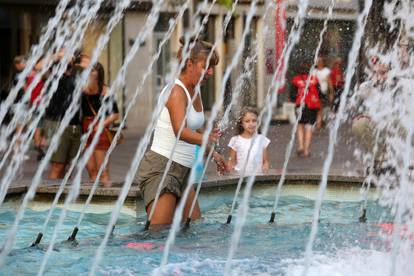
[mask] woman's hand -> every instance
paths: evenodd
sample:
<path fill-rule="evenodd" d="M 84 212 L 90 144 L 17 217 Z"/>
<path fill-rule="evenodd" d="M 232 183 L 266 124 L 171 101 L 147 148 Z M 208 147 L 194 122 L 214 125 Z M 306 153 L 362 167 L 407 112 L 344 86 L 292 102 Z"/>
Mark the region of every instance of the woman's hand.
<path fill-rule="evenodd" d="M 216 143 L 222 135 L 223 133 L 220 129 L 219 127 L 215 127 L 212 131 L 210 135 L 209 136 L 209 142 L 214 143 Z"/>
<path fill-rule="evenodd" d="M 220 154 L 215 151 L 213 153 L 213 159 L 215 162 L 217 166 L 217 170 L 219 175 L 221 175 L 227 172 L 226 163 L 224 157 Z"/>

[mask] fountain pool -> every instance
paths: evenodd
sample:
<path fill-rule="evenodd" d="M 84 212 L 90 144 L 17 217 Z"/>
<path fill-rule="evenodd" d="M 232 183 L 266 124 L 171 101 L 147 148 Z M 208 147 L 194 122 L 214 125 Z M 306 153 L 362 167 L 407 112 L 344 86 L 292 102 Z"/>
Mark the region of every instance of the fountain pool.
<path fill-rule="evenodd" d="M 355 186 L 330 186 L 327 191 L 326 198 L 322 206 L 320 228 L 314 247 L 315 255 L 308 273 L 312 275 L 386 275 L 388 269 L 384 269 L 390 261 L 390 254 L 388 240 L 392 218 L 390 211 L 379 206 L 375 200 L 375 193 L 371 190 L 368 205 L 368 224 L 357 223 L 360 213 L 361 199 L 360 188 Z M 300 275 L 303 269 L 304 251 L 310 232 L 317 186 L 311 185 L 285 185 L 276 215 L 276 224 L 267 223 L 273 204 L 275 186 L 261 185 L 254 189 L 250 202 L 250 209 L 238 251 L 232 262 L 232 274 L 245 275 Z M 226 218 L 231 206 L 233 189 L 222 188 L 201 192 L 200 203 L 203 213 L 203 219 L 192 223 L 190 228 L 179 232 L 176 243 L 172 249 L 169 263 L 164 269 L 167 275 L 222 275 L 225 264 L 234 224 L 225 225 Z M 110 239 L 97 273 L 101 275 L 148 275 L 158 268 L 161 261 L 164 245 L 169 229 L 158 231 L 143 231 L 146 216 L 141 201 L 135 202 L 129 201 L 124 204 L 113 235 Z M 77 237 L 77 243 L 66 241 L 72 230 L 82 209 L 82 203 L 75 203 L 70 205 L 67 219 L 60 230 L 57 243 L 48 263 L 45 274 L 87 275 L 97 248 L 101 242 L 109 219 L 113 203 L 106 201 L 96 201 L 90 207 L 84 219 Z M 59 206 L 51 220 L 51 224 L 40 245 L 36 247 L 30 247 L 46 216 L 50 205 L 49 201 L 35 201 L 28 206 L 27 214 L 20 225 L 15 245 L 0 273 L 12 275 L 36 274 L 44 255 L 60 210 Z M 14 219 L 15 213 L 20 201 L 12 198 L 0 208 L 1 225 L 0 230 L 0 238 L 4 238 Z M 411 267 L 399 266 L 404 274 L 414 271 L 414 265 Z"/>

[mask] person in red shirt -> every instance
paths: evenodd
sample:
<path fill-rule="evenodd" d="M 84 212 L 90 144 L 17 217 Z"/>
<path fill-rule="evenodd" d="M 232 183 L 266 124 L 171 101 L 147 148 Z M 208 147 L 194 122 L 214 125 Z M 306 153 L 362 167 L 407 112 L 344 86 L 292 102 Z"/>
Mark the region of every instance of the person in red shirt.
<path fill-rule="evenodd" d="M 314 75 L 309 78 L 309 65 L 305 64 L 302 64 L 298 73 L 292 80 L 293 85 L 296 87 L 297 91 L 295 104 L 298 109 L 299 123 L 297 131 L 297 140 L 298 144 L 297 149 L 297 156 L 310 157 L 310 146 L 312 139 L 312 130 L 317 118 L 318 111 L 320 110 L 321 106 L 318 89 L 317 90 L 318 79 Z M 307 91 L 305 91 L 308 80 L 309 82 Z M 303 104 L 302 114 L 300 114 L 300 109 Z"/>
<path fill-rule="evenodd" d="M 42 76 L 32 90 L 28 91 L 32 83 L 41 69 L 43 65 L 43 59 L 40 59 L 36 64 L 33 69 L 31 73 L 27 76 L 25 87 L 25 91 L 30 93 L 30 105 L 34 105 L 39 106 L 41 98 L 41 94 L 44 93 L 43 89 L 45 81 L 46 75 Z M 42 120 L 41 120 L 35 131 L 34 138 L 35 149 L 38 153 L 37 159 L 40 160 L 45 154 L 42 148 L 44 145 L 44 137 L 42 129 Z"/>
<path fill-rule="evenodd" d="M 334 91 L 334 97 L 332 109 L 334 113 L 336 113 L 339 107 L 340 102 L 340 98 L 344 87 L 344 80 L 342 68 L 342 59 L 340 58 L 336 58 L 333 62 L 330 76 L 332 84 Z"/>

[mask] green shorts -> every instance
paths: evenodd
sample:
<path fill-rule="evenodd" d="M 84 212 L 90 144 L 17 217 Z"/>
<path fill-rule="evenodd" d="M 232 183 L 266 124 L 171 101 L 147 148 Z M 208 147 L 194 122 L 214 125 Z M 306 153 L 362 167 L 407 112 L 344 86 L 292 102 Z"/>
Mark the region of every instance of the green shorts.
<path fill-rule="evenodd" d="M 50 161 L 56 163 L 69 163 L 76 155 L 79 149 L 81 141 L 80 141 L 82 133 L 81 132 L 81 125 L 68 125 L 60 138 L 59 144 L 56 150 L 51 157 Z"/>
<path fill-rule="evenodd" d="M 149 150 L 146 152 L 138 170 L 137 178 L 136 178 L 145 203 L 146 207 L 155 199 L 158 187 L 160 184 L 164 171 L 169 159 L 159 154 Z M 186 186 L 191 169 L 173 161 L 164 181 L 162 186 L 160 195 L 164 193 L 170 193 L 180 199 Z"/>

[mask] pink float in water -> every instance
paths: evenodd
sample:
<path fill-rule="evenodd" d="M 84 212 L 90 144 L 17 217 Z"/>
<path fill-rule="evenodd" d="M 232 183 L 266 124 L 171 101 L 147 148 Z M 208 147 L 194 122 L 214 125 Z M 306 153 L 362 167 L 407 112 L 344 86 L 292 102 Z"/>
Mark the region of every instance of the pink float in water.
<path fill-rule="evenodd" d="M 130 242 L 125 246 L 128 248 L 139 250 L 151 250 L 157 247 L 156 246 L 154 243 L 150 242 Z"/>

